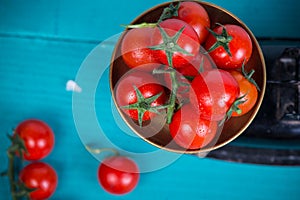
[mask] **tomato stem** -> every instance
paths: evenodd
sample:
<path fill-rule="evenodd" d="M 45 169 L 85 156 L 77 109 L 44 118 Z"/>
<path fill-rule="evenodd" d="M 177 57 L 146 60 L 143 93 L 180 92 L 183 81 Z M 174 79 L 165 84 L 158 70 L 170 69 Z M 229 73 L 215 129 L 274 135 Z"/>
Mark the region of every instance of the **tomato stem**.
<path fill-rule="evenodd" d="M 104 152 L 109 152 L 113 153 L 114 156 L 118 156 L 119 154 L 119 153 L 116 149 L 112 148 L 95 148 L 90 145 L 85 145 L 85 148 L 90 152 L 96 154 L 100 154 Z"/>
<path fill-rule="evenodd" d="M 144 23 L 136 24 L 122 25 L 120 25 L 126 28 L 153 28 L 157 26 L 157 23 L 152 23 L 142 22 Z"/>
<path fill-rule="evenodd" d="M 242 73 L 244 77 L 256 87 L 259 92 L 260 90 L 260 89 L 258 85 L 252 77 L 255 72 L 255 71 L 253 68 L 248 74 L 245 70 L 245 61 L 246 63 L 245 59 L 244 61 L 241 68 Z"/>
<path fill-rule="evenodd" d="M 242 104 L 248 100 L 246 99 L 244 99 L 247 94 L 247 93 L 242 96 L 238 97 L 233 103 L 229 109 L 226 113 L 225 117 L 220 121 L 218 125 L 221 126 L 228 120 L 232 117 L 232 113 L 235 112 L 238 114 L 241 114 L 242 110 L 238 107 L 241 103 Z"/>
<path fill-rule="evenodd" d="M 17 189 L 15 184 L 15 180 L 14 163 L 15 159 L 13 158 L 15 158 L 14 153 L 13 153 L 9 151 L 7 152 L 9 160 L 8 167 L 7 175 L 9 179 L 10 187 L 11 197 L 12 195 L 12 200 L 17 200 L 16 195 L 15 197 L 16 189 Z"/>

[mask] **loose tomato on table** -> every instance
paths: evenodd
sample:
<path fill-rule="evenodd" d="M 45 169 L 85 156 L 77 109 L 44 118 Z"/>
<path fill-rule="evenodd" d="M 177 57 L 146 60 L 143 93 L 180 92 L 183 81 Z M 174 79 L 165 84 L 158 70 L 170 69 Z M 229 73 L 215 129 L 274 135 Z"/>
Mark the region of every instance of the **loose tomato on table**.
<path fill-rule="evenodd" d="M 232 117 L 241 116 L 247 113 L 253 108 L 256 103 L 258 96 L 258 89 L 255 83 L 253 83 L 254 80 L 250 78 L 252 77 L 247 78 L 240 72 L 235 70 L 231 70 L 230 73 L 237 81 L 239 85 L 240 91 L 239 97 L 243 97 L 241 99 L 242 103 L 237 106 L 240 110 L 241 111 L 239 113 L 235 112 L 232 113 Z"/>
<path fill-rule="evenodd" d="M 199 111 L 202 118 L 209 120 L 216 121 L 224 119 L 228 110 L 230 109 L 232 105 L 236 100 L 240 92 L 238 83 L 232 75 L 228 72 L 224 70 L 220 69 L 212 69 L 214 70 L 205 71 L 199 75 L 195 77 L 191 84 L 190 95 L 190 101 L 193 106 Z"/>
<path fill-rule="evenodd" d="M 176 143 L 182 147 L 186 149 L 198 149 L 203 147 L 210 143 L 214 138 L 217 134 L 218 126 L 217 122 L 208 120 L 202 118 L 199 112 L 190 104 L 186 104 L 177 111 L 174 115 L 172 121 L 169 126 L 170 133 Z"/>
<path fill-rule="evenodd" d="M 150 45 L 151 47 L 151 39 L 153 32 L 154 28 L 146 27 L 142 28 L 139 28 L 129 29 L 124 36 L 122 40 L 121 47 L 121 54 L 124 61 L 130 68 L 133 68 L 138 67 L 142 65 L 152 63 L 156 63 L 158 62 L 155 56 L 154 55 L 154 51 L 149 48 Z"/>
<path fill-rule="evenodd" d="M 58 181 L 58 177 L 56 172 L 53 167 L 52 167 L 48 164 L 41 162 L 35 162 L 29 164 L 22 169 L 19 175 L 19 178 L 21 182 L 25 184 L 25 186 L 31 189 L 36 189 L 30 193 L 29 195 L 31 200 L 44 200 L 50 198 L 54 193 L 57 187 Z"/>
<path fill-rule="evenodd" d="M 152 45 L 150 48 L 154 50 L 155 54 L 162 64 L 168 65 L 175 68 L 179 68 L 189 64 L 190 60 L 199 52 L 200 44 L 198 36 L 194 29 L 190 25 L 183 21 L 178 19 L 166 19 L 158 24 L 153 33 L 152 38 Z"/>
<path fill-rule="evenodd" d="M 15 134 L 17 134 L 24 142 L 25 147 L 27 151 L 23 153 L 24 159 L 29 161 L 38 160 L 42 159 L 49 155 L 52 150 L 54 146 L 55 141 L 54 134 L 52 130 L 49 125 L 44 122 L 40 120 L 34 119 L 29 119 L 22 122 L 16 127 L 14 135 Z"/>
<path fill-rule="evenodd" d="M 133 119 L 138 121 L 141 126 L 142 122 L 150 119 L 156 115 L 160 111 L 156 107 L 164 104 L 167 98 L 163 85 L 150 73 L 144 72 L 137 70 L 131 70 L 131 71 L 123 75 L 117 84 L 115 91 L 116 101 L 118 105 L 127 115 Z"/>
<path fill-rule="evenodd" d="M 220 25 L 213 29 L 210 33 L 207 39 L 205 44 L 205 48 L 209 53 L 209 54 L 219 68 L 226 69 L 236 69 L 241 67 L 243 63 L 247 63 L 251 56 L 252 52 L 252 42 L 250 37 L 246 30 L 241 27 L 237 25 L 231 24 L 226 24 L 224 25 Z"/>
<path fill-rule="evenodd" d="M 199 41 L 202 45 L 206 39 L 209 33 L 207 29 L 210 28 L 210 19 L 208 14 L 204 7 L 198 3 L 194 2 L 180 2 L 180 5 L 178 11 L 178 17 L 175 17 L 186 22 L 193 27 L 193 28 L 196 32 L 199 38 Z"/>
<path fill-rule="evenodd" d="M 139 173 L 139 169 L 136 163 L 132 160 L 126 157 L 122 156 L 113 156 L 105 159 L 104 160 L 100 165 L 98 169 L 98 179 L 101 185 L 104 189 L 110 193 L 114 194 L 119 195 L 125 194 L 130 192 L 135 188 L 138 183 L 140 175 Z"/>

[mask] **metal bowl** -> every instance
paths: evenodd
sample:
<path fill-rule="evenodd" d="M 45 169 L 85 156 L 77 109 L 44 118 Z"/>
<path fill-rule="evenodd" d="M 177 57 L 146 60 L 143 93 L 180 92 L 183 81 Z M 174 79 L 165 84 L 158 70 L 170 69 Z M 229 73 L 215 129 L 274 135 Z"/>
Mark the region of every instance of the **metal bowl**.
<path fill-rule="evenodd" d="M 179 146 L 173 141 L 169 131 L 168 125 L 165 125 L 160 129 L 156 131 L 155 124 L 159 127 L 161 123 L 159 119 L 154 119 L 150 128 L 144 129 L 140 127 L 117 107 L 119 113 L 126 123 L 136 134 L 147 142 L 157 147 L 171 152 L 193 154 L 208 152 L 221 147 L 227 144 L 242 134 L 244 130 L 248 127 L 255 117 L 261 105 L 265 91 L 266 83 L 266 68 L 263 54 L 259 45 L 255 37 L 248 27 L 239 19 L 234 15 L 225 9 L 210 3 L 194 1 L 200 4 L 205 8 L 209 15 L 212 28 L 216 23 L 227 24 L 235 24 L 241 26 L 247 31 L 251 38 L 253 46 L 253 51 L 251 57 L 246 66 L 245 69 L 254 69 L 255 71 L 253 78 L 257 83 L 261 90 L 258 95 L 258 99 L 254 108 L 249 112 L 247 114 L 240 117 L 233 117 L 226 122 L 220 133 L 213 143 L 199 149 L 185 149 Z M 109 81 L 110 79 L 110 89 L 114 103 L 117 105 L 114 90 L 118 80 L 130 69 L 123 61 L 120 51 L 122 38 L 126 33 L 126 29 L 116 44 L 114 52 L 111 59 L 110 74 Z M 167 2 L 152 8 L 139 15 L 131 24 L 137 24 L 145 22 L 153 23 L 158 20 L 164 8 L 169 6 L 169 4 L 173 2 Z"/>

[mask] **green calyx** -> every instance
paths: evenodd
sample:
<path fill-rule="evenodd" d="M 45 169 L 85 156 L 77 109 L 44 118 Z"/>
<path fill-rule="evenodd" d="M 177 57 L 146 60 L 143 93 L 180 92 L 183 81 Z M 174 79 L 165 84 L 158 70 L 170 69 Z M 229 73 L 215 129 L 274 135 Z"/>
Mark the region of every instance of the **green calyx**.
<path fill-rule="evenodd" d="M 238 107 L 241 103 L 242 104 L 248 100 L 245 100 L 244 97 L 248 94 L 244 94 L 244 95 L 237 98 L 233 103 L 229 109 L 226 113 L 225 117 L 219 122 L 219 126 L 221 126 L 228 120 L 232 117 L 232 113 L 235 112 L 238 114 L 241 114 L 242 110 Z"/>
<path fill-rule="evenodd" d="M 185 50 L 179 46 L 177 42 L 185 27 L 183 27 L 173 36 L 169 36 L 166 32 L 162 27 L 158 26 L 160 32 L 162 37 L 163 43 L 162 43 L 158 45 L 149 47 L 150 49 L 155 50 L 160 50 L 165 51 L 167 57 L 168 63 L 170 67 L 173 67 L 173 63 L 172 58 L 174 53 L 177 52 L 187 55 L 192 56 L 194 55 L 190 53 Z"/>
<path fill-rule="evenodd" d="M 219 47 L 223 47 L 226 52 L 227 52 L 229 56 L 233 56 L 232 55 L 230 51 L 229 44 L 233 38 L 228 33 L 224 25 L 217 23 L 217 24 L 223 28 L 221 34 L 218 34 L 216 33 L 212 30 L 208 28 L 207 30 L 215 37 L 216 41 L 208 50 L 208 54 L 209 53 L 213 51 Z"/>
<path fill-rule="evenodd" d="M 23 160 L 23 153 L 26 152 L 27 152 L 24 142 L 18 134 L 14 134 L 13 136 L 9 135 L 8 134 L 8 138 L 9 138 L 11 142 L 11 146 L 9 147 L 7 151 L 8 155 L 9 156 L 13 156 L 17 154 L 20 156 L 21 160 Z"/>
<path fill-rule="evenodd" d="M 169 6 L 169 7 L 164 8 L 163 12 L 160 17 L 158 21 L 158 23 L 166 19 L 170 19 L 169 18 L 178 16 L 178 10 L 180 6 L 180 1 L 178 4 L 174 6 L 172 2 Z"/>
<path fill-rule="evenodd" d="M 142 125 L 144 115 L 147 111 L 158 114 L 160 113 L 159 110 L 165 108 L 162 106 L 152 106 L 151 104 L 159 98 L 162 94 L 163 93 L 160 93 L 151 97 L 147 98 L 145 98 L 139 89 L 135 86 L 133 86 L 136 93 L 137 101 L 136 103 L 130 104 L 125 106 L 121 106 L 121 108 L 126 109 L 132 110 L 137 110 L 138 114 L 138 123 L 141 127 Z"/>

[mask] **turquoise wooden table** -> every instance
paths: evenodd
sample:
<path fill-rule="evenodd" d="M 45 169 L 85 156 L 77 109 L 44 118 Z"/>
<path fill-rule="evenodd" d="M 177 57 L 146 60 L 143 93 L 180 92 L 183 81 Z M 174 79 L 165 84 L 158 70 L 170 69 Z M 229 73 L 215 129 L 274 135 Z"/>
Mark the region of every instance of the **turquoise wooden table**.
<path fill-rule="evenodd" d="M 52 200 L 68 199 L 76 200 L 87 199 L 273 199 L 300 199 L 300 168 L 237 163 L 185 155 L 176 155 L 159 151 L 135 136 L 120 121 L 113 107 L 109 91 L 107 66 L 103 64 L 108 53 L 112 51 L 114 38 L 124 29 L 119 24 L 128 24 L 140 13 L 153 6 L 164 1 L 159 0 L 145 1 L 134 0 L 128 1 L 92 1 L 46 0 L 42 1 L 0 0 L 0 143 L 0 171 L 4 171 L 8 163 L 5 151 L 10 144 L 6 136 L 20 121 L 29 118 L 38 118 L 47 122 L 55 131 L 56 145 L 51 154 L 43 161 L 52 165 L 58 173 L 59 183 Z M 298 1 L 287 0 L 283 3 L 279 0 L 254 1 L 212 0 L 211 2 L 220 5 L 240 17 L 252 30 L 257 37 L 283 37 L 296 38 L 300 36 L 299 23 L 300 15 L 298 11 L 299 5 Z M 137 159 L 143 171 L 137 188 L 127 195 L 118 197 L 108 194 L 100 187 L 96 176 L 99 160 L 85 149 L 87 134 L 91 140 L 100 135 L 105 136 L 109 143 Z M 98 72 L 87 74 L 83 71 L 86 58 L 90 56 L 95 48 L 100 48 L 105 52 L 99 60 Z M 10 199 L 8 180 L 0 177 L 0 200 Z M 77 79 L 82 89 L 82 93 L 74 93 L 66 90 L 66 81 Z M 89 107 L 96 115 L 97 123 L 91 120 L 88 124 L 89 115 L 83 116 Z M 89 79 L 82 80 L 89 74 Z"/>

